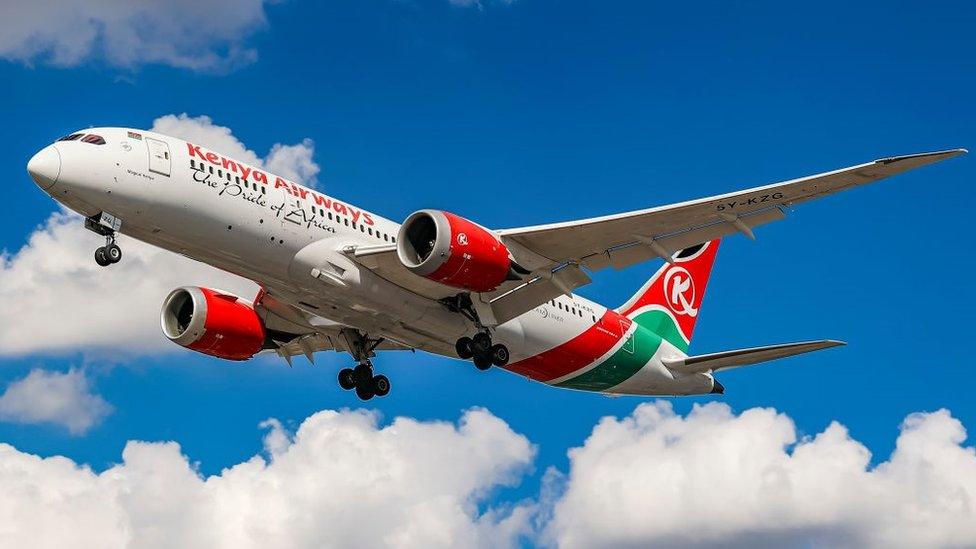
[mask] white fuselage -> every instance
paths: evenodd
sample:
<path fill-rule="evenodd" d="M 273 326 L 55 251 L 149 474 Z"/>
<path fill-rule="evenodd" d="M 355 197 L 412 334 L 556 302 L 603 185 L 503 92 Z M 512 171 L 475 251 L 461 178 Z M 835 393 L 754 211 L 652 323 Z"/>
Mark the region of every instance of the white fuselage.
<path fill-rule="evenodd" d="M 101 146 L 77 141 L 53 143 L 60 162 L 59 176 L 43 190 L 60 202 L 87 217 L 106 212 L 121 220 L 119 232 L 257 282 L 275 297 L 309 314 L 430 352 L 453 357 L 455 340 L 474 331 L 473 323 L 436 301 L 412 292 L 377 275 L 343 253 L 344 248 L 392 245 L 401 226 L 396 222 L 186 141 L 150 132 L 120 128 L 96 128 L 83 131 L 103 136 L 107 143 Z M 493 337 L 510 348 L 513 362 L 536 355 L 578 336 L 603 318 L 608 309 L 579 296 L 563 297 L 497 327 Z M 673 394 L 708 392 L 711 380 L 679 380 L 656 360 L 648 364 L 642 385 L 626 392 Z M 325 276 L 314 276 L 326 269 Z"/>

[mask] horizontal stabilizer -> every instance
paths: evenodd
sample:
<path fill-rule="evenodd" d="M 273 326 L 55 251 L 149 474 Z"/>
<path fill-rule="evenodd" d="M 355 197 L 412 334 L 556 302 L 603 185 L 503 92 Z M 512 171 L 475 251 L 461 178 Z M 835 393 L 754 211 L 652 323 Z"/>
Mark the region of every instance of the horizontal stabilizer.
<path fill-rule="evenodd" d="M 664 359 L 664 365 L 673 370 L 684 373 L 704 373 L 717 370 L 744 366 L 838 346 L 846 344 L 844 342 L 833 340 L 813 341 L 783 344 L 734 350 L 670 360 Z"/>

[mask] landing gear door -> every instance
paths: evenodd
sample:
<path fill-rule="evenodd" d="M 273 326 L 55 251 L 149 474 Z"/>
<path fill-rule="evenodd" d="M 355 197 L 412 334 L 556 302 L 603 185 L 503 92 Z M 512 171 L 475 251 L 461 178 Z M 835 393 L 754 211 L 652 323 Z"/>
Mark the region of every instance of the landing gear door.
<path fill-rule="evenodd" d="M 149 155 L 149 171 L 169 177 L 171 173 L 171 160 L 170 151 L 167 143 L 157 139 L 146 137 L 145 142 L 147 143 Z"/>

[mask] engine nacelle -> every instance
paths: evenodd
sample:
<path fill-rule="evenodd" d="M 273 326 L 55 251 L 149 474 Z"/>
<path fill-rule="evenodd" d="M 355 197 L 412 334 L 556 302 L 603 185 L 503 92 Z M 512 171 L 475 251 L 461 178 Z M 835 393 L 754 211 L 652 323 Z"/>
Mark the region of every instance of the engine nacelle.
<path fill-rule="evenodd" d="M 165 300 L 161 312 L 161 323 L 163 332 L 168 339 L 184 347 L 209 355 L 228 360 L 248 360 L 263 348 L 265 341 L 265 330 L 263 324 L 250 303 L 236 296 L 210 289 L 195 287 L 182 287 L 171 292 Z"/>
<path fill-rule="evenodd" d="M 400 228 L 397 241 L 397 251 L 400 262 L 411 272 L 450 286 L 477 292 L 484 292 L 494 290 L 509 277 L 512 265 L 508 249 L 496 236 L 484 228 L 466 219 L 448 212 L 436 210 L 421 210 L 410 215 Z"/>

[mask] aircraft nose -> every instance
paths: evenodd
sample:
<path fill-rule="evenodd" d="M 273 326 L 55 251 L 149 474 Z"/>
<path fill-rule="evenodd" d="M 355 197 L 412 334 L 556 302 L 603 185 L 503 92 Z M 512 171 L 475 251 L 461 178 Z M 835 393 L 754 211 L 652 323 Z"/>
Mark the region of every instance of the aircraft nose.
<path fill-rule="evenodd" d="M 60 175 L 61 169 L 61 161 L 60 154 L 55 146 L 49 145 L 38 152 L 30 159 L 27 165 L 27 171 L 36 184 L 43 189 L 46 190 L 53 186 L 57 181 Z"/>

